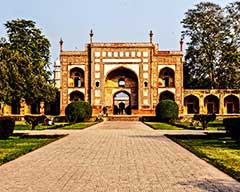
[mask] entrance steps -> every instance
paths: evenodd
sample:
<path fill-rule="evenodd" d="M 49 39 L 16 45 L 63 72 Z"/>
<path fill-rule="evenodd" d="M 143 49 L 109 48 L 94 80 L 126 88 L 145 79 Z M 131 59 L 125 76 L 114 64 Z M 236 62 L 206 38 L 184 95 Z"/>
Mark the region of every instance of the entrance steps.
<path fill-rule="evenodd" d="M 107 117 L 104 118 L 108 118 L 105 120 L 112 121 L 139 121 L 141 116 L 135 115 L 111 115 Z"/>

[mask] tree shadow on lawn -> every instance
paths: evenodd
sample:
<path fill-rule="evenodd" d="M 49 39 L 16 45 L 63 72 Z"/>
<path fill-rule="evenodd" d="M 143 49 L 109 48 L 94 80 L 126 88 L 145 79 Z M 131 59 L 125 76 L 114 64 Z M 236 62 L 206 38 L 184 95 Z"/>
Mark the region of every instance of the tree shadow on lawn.
<path fill-rule="evenodd" d="M 193 140 L 198 141 L 198 140 L 200 141 L 195 144 L 190 144 L 193 146 L 200 146 L 198 145 L 206 146 L 210 145 L 216 147 L 214 148 L 229 149 L 240 149 L 240 144 L 237 142 L 233 140 L 224 133 L 206 133 L 206 135 L 164 135 L 166 136 L 172 140 L 180 144 L 177 140 Z"/>
<path fill-rule="evenodd" d="M 221 179 L 205 179 L 201 180 L 189 180 L 185 182 L 178 182 L 178 184 L 188 187 L 187 186 L 191 187 L 190 186 L 194 188 L 198 188 L 204 190 L 214 192 L 235 192 L 240 191 L 240 183 L 239 183 L 236 181 L 232 180 L 232 181 Z"/>
<path fill-rule="evenodd" d="M 46 135 L 42 134 L 32 135 L 33 134 L 29 135 L 28 133 L 13 133 L 12 137 L 13 136 L 20 137 L 20 138 L 33 139 L 56 139 L 56 140 L 66 136 L 69 134 L 62 134 Z"/>

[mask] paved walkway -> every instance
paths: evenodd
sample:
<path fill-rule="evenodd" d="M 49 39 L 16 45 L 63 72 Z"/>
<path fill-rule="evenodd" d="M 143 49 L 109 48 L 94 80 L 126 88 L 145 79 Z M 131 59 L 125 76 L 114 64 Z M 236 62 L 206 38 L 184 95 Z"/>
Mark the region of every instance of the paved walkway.
<path fill-rule="evenodd" d="M 171 192 L 210 192 L 240 192 L 240 183 L 213 167 L 170 140 L 164 136 L 162 131 L 155 131 L 147 127 L 140 122 L 104 122 L 84 130 L 76 131 L 41 131 L 41 133 L 55 134 L 60 132 L 63 133 L 69 132 L 69 135 L 40 149 L 30 153 L 15 160 L 0 166 L 0 192 L 9 192 L 62 192 L 79 192 L 83 191 L 90 192 Z"/>

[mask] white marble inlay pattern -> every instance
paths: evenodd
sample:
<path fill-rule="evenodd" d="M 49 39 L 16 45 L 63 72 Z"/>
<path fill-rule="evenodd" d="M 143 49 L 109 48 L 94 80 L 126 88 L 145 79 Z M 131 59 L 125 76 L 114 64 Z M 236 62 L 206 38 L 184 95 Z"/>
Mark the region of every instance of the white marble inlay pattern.
<path fill-rule="evenodd" d="M 148 52 L 143 52 L 143 57 L 148 57 Z"/>
<path fill-rule="evenodd" d="M 143 102 L 144 105 L 148 105 L 149 104 L 148 99 L 144 99 Z"/>
<path fill-rule="evenodd" d="M 143 73 L 143 78 L 147 79 L 148 77 L 148 73 Z"/>
<path fill-rule="evenodd" d="M 143 62 L 146 63 L 148 62 L 148 59 L 143 59 Z"/>
<path fill-rule="evenodd" d="M 99 64 L 95 64 L 95 71 L 100 71 L 100 65 Z"/>
<path fill-rule="evenodd" d="M 95 57 L 100 57 L 100 52 L 95 52 Z"/>
<path fill-rule="evenodd" d="M 141 62 L 141 59 L 103 59 L 102 61 L 105 63 L 134 63 L 132 62 L 137 63 Z"/>
<path fill-rule="evenodd" d="M 148 71 L 148 64 L 144 64 L 143 66 L 143 70 L 146 71 Z"/>
<path fill-rule="evenodd" d="M 95 74 L 95 78 L 100 78 L 100 73 L 98 72 L 96 73 Z"/>
<path fill-rule="evenodd" d="M 100 90 L 95 90 L 95 96 L 100 97 Z"/>
<path fill-rule="evenodd" d="M 112 57 L 112 52 L 108 52 L 108 57 Z"/>
<path fill-rule="evenodd" d="M 143 93 L 144 96 L 148 96 L 148 90 L 144 90 Z"/>

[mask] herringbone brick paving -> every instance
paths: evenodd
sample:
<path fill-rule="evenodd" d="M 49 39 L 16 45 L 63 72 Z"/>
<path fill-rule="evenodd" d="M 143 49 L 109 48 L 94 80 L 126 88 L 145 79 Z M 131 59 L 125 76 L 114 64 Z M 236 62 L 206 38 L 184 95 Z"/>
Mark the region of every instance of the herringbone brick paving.
<path fill-rule="evenodd" d="M 69 135 L 40 149 L 30 153 L 15 160 L 0 166 L 0 192 L 8 191 L 13 192 L 17 191 L 30 192 L 66 192 L 79 192 L 83 191 L 88 192 L 191 192 L 240 192 L 240 183 L 223 173 L 170 140 L 163 135 L 167 131 L 156 131 L 152 130 L 140 122 L 103 122 L 84 130 L 76 131 L 64 131 L 54 130 L 37 132 L 37 134 L 52 134 L 69 133 Z M 177 133 L 178 131 L 171 131 L 168 133 Z"/>

